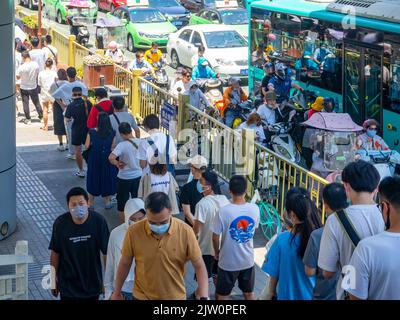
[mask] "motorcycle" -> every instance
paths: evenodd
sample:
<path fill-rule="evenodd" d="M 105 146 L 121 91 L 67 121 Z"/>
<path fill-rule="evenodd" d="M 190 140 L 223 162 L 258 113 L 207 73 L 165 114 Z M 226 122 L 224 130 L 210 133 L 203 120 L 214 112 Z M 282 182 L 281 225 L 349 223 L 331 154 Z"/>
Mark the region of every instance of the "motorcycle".
<path fill-rule="evenodd" d="M 153 82 L 159 87 L 165 90 L 168 90 L 169 83 L 169 79 L 167 74 L 165 70 L 166 63 L 165 60 L 161 59 L 160 61 L 153 63 L 152 67 L 153 65 L 155 75 L 155 79 L 153 79 Z"/>
<path fill-rule="evenodd" d="M 207 113 L 211 116 L 221 121 L 224 116 L 224 112 L 223 91 L 223 87 L 227 80 L 219 78 L 213 79 L 196 79 L 196 83 L 198 84 L 199 88 L 204 94 L 212 107 L 207 110 Z"/>
<path fill-rule="evenodd" d="M 272 136 L 270 142 L 267 143 L 269 149 L 273 150 L 273 151 L 292 162 L 293 162 L 303 167 L 305 166 L 305 162 L 296 146 L 295 142 L 289 133 L 292 129 L 293 124 L 288 122 L 286 123 L 282 122 L 271 125 L 268 125 L 268 129 Z"/>
<path fill-rule="evenodd" d="M 68 16 L 66 20 L 68 25 L 70 26 L 70 34 L 75 36 L 76 38 L 76 42 L 81 45 L 87 47 L 89 42 L 90 36 L 90 34 L 87 25 L 84 20 L 86 18 L 82 17 L 78 17 Z"/>
<path fill-rule="evenodd" d="M 381 150 L 359 150 L 355 153 L 361 158 L 359 159 L 372 163 L 378 171 L 380 175 L 381 180 L 388 176 L 392 176 L 399 171 L 400 167 L 400 155 L 397 151 L 391 150 L 379 151 Z"/>

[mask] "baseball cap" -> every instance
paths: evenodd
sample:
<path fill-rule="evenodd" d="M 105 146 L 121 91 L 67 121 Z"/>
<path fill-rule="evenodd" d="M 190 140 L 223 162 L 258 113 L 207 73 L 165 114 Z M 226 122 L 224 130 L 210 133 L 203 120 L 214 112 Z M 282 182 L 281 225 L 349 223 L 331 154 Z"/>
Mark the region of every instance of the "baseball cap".
<path fill-rule="evenodd" d="M 188 159 L 187 163 L 190 164 L 197 169 L 200 169 L 207 168 L 208 164 L 208 162 L 206 158 L 200 155 L 197 155 L 193 157 L 189 159 Z"/>

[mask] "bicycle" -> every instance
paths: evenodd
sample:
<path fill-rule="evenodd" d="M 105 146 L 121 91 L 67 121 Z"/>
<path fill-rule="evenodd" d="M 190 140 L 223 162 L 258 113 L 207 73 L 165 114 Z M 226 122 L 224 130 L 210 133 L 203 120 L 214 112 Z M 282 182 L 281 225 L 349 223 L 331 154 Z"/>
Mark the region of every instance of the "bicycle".
<path fill-rule="evenodd" d="M 260 221 L 259 223 L 266 239 L 269 240 L 276 234 L 280 233 L 282 229 L 282 222 L 281 218 L 276 209 L 271 203 L 274 200 L 278 197 L 278 191 L 276 186 L 272 186 L 263 190 L 257 186 L 258 184 L 258 175 L 256 175 L 256 179 L 252 182 L 248 177 L 248 179 L 252 184 L 255 191 L 253 196 L 251 200 L 251 203 L 257 204 L 260 209 Z M 269 169 L 260 167 L 259 170 L 264 170 Z"/>

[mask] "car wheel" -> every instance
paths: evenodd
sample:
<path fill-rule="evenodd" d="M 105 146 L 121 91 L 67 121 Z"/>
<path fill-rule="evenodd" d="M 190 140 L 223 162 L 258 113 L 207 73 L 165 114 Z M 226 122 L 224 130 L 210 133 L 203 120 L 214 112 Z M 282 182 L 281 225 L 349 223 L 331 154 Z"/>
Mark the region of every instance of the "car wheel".
<path fill-rule="evenodd" d="M 173 69 L 177 69 L 180 65 L 180 63 L 178 55 L 176 51 L 174 50 L 172 50 L 171 55 L 171 66 Z"/>
<path fill-rule="evenodd" d="M 128 50 L 132 52 L 134 52 L 134 42 L 132 37 L 133 36 L 129 34 L 128 37 Z"/>
<path fill-rule="evenodd" d="M 57 12 L 56 22 L 60 24 L 63 24 L 62 16 L 60 11 Z"/>

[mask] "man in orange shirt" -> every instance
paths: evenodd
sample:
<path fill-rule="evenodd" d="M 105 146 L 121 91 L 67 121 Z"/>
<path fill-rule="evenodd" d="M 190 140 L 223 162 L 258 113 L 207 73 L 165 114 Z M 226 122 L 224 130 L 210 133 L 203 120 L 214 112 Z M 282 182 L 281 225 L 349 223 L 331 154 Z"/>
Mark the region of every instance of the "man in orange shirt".
<path fill-rule="evenodd" d="M 239 116 L 241 111 L 239 104 L 247 100 L 248 97 L 243 90 L 240 85 L 240 79 L 235 77 L 230 79 L 231 86 L 225 89 L 223 96 L 224 103 L 225 123 L 227 126 L 232 127 L 235 118 Z"/>

